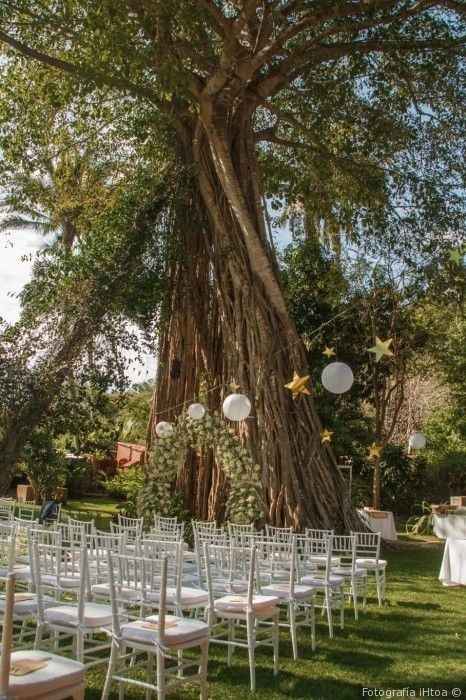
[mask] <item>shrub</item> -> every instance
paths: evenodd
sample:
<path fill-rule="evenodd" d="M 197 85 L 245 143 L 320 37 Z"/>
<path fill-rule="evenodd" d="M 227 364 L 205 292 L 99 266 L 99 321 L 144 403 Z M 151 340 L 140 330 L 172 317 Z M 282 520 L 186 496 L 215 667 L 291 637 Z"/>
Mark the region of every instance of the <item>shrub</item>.
<path fill-rule="evenodd" d="M 24 450 L 24 470 L 35 492 L 36 501 L 50 500 L 57 488 L 64 486 L 66 481 L 66 469 L 63 455 L 55 448 L 52 437 L 46 430 L 37 430 L 31 436 Z"/>

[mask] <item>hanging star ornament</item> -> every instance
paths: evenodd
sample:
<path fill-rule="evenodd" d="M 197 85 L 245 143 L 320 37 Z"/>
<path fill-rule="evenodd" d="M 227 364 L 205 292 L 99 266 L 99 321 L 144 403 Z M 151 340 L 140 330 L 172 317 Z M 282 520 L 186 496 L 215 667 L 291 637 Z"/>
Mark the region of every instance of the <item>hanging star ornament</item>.
<path fill-rule="evenodd" d="M 331 347 L 325 346 L 325 348 L 323 352 L 321 353 L 329 359 L 332 357 L 336 356 L 336 353 L 333 347 Z"/>
<path fill-rule="evenodd" d="M 322 444 L 331 442 L 333 434 L 333 431 L 329 431 L 328 429 L 325 429 L 321 431 L 321 442 Z"/>
<path fill-rule="evenodd" d="M 394 339 L 390 338 L 385 341 L 380 340 L 376 335 L 375 340 L 375 345 L 367 350 L 369 352 L 375 354 L 375 359 L 377 363 L 385 356 L 389 357 L 393 355 L 393 351 L 389 348 L 393 340 Z"/>
<path fill-rule="evenodd" d="M 380 459 L 381 454 L 383 447 L 374 442 L 369 448 L 369 452 L 368 457 L 369 461 L 377 460 Z"/>
<path fill-rule="evenodd" d="M 299 376 L 295 371 L 294 373 L 293 380 L 284 386 L 292 392 L 293 399 L 296 399 L 300 394 L 310 395 L 311 393 L 306 385 L 310 378 L 309 374 L 303 377 Z"/>
<path fill-rule="evenodd" d="M 234 381 L 231 381 L 229 384 L 229 388 L 233 393 L 237 393 L 241 386 Z"/>

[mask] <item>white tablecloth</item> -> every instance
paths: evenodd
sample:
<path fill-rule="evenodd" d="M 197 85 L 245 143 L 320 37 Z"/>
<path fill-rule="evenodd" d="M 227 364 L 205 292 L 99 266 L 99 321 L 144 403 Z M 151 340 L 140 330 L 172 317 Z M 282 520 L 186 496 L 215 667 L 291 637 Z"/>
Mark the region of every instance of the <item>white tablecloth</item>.
<path fill-rule="evenodd" d="M 461 539 L 447 538 L 445 545 L 444 554 L 439 576 L 439 580 L 445 585 L 466 585 L 466 539 Z"/>
<path fill-rule="evenodd" d="M 397 540 L 397 536 L 393 513 L 390 511 L 384 511 L 387 517 L 383 518 L 372 517 L 370 512 L 363 509 L 358 511 L 359 512 L 364 523 L 374 532 L 380 532 L 383 539 L 394 541 Z"/>
<path fill-rule="evenodd" d="M 466 514 L 452 514 L 444 516 L 433 515 L 433 530 L 435 535 L 441 539 L 451 538 L 462 539 L 466 539 Z"/>

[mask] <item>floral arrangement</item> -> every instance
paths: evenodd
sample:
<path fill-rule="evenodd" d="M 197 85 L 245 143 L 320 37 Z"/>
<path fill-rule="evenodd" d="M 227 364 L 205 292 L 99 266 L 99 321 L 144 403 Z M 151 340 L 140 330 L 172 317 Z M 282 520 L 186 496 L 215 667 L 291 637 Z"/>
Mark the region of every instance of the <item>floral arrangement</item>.
<path fill-rule="evenodd" d="M 199 448 L 214 448 L 216 462 L 222 466 L 229 481 L 230 488 L 227 504 L 227 516 L 230 521 L 238 523 L 248 523 L 257 521 L 263 517 L 263 504 L 261 495 L 260 466 L 254 463 L 249 453 L 234 430 L 229 427 L 218 413 L 206 413 L 201 419 L 193 419 L 183 414 L 172 422 L 173 429 L 168 435 L 158 438 L 148 458 L 148 477 L 142 498 L 144 509 L 149 508 L 163 514 L 170 514 L 173 497 L 173 483 L 182 464 L 188 447 Z"/>

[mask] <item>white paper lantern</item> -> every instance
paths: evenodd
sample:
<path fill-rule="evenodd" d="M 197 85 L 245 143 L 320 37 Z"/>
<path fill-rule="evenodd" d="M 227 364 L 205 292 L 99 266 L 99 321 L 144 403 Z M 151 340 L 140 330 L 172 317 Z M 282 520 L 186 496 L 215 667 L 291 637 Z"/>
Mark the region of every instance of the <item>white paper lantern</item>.
<path fill-rule="evenodd" d="M 410 450 L 423 450 L 426 446 L 426 438 L 424 434 L 420 432 L 414 432 L 410 435 L 408 443 Z"/>
<path fill-rule="evenodd" d="M 227 396 L 223 403 L 223 412 L 226 417 L 227 418 L 232 421 L 240 421 L 246 419 L 249 415 L 251 411 L 251 403 L 248 397 L 242 394 L 238 394 L 234 393 Z"/>
<path fill-rule="evenodd" d="M 202 404 L 198 403 L 192 403 L 188 408 L 188 415 L 191 419 L 195 420 L 199 420 L 203 418 L 206 412 L 205 408 Z"/>
<path fill-rule="evenodd" d="M 352 370 L 347 364 L 340 362 L 334 362 L 327 365 L 322 372 L 321 378 L 323 386 L 330 392 L 336 394 L 341 394 L 349 390 L 354 382 L 354 378 Z"/>
<path fill-rule="evenodd" d="M 164 438 L 169 436 L 172 434 L 174 429 L 172 424 L 168 422 L 164 421 L 162 421 L 156 424 L 156 433 L 159 437 Z"/>

